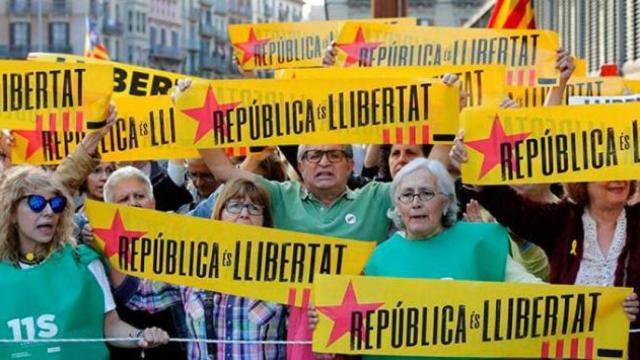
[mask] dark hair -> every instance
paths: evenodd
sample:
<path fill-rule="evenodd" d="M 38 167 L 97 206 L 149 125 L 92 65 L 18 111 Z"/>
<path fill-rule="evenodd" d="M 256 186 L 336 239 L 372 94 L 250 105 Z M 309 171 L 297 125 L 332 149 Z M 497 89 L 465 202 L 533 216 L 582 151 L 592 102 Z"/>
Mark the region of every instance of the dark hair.
<path fill-rule="evenodd" d="M 393 144 L 385 144 L 380 147 L 380 154 L 378 168 L 378 174 L 377 178 L 386 181 L 391 181 L 391 175 L 389 167 L 389 159 L 391 151 Z M 433 146 L 432 144 L 421 144 L 422 151 L 425 158 L 429 155 Z"/>

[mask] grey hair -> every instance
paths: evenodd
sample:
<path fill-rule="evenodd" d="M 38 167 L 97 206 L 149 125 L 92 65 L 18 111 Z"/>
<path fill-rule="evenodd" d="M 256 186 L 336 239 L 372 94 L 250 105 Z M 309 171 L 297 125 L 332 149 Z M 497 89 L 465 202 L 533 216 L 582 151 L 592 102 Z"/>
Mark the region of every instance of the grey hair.
<path fill-rule="evenodd" d="M 297 155 L 297 159 L 298 163 L 301 162 L 304 155 L 310 145 L 299 145 L 298 148 Z M 347 157 L 352 159 L 353 157 L 353 148 L 351 144 L 347 144 L 343 145 L 344 146 L 344 150 L 346 154 Z"/>
<path fill-rule="evenodd" d="M 454 180 L 448 172 L 443 164 L 438 161 L 422 158 L 418 158 L 413 160 L 406 165 L 396 174 L 391 185 L 390 194 L 393 206 L 387 213 L 388 217 L 393 221 L 397 228 L 403 230 L 405 226 L 397 210 L 396 205 L 398 198 L 396 193 L 399 189 L 402 182 L 409 175 L 420 170 L 425 170 L 437 178 L 436 179 L 438 190 L 446 195 L 448 199 L 448 203 L 441 220 L 444 227 L 451 227 L 457 220 L 458 207 L 455 189 Z"/>
<path fill-rule="evenodd" d="M 145 186 L 148 195 L 150 199 L 153 199 L 153 188 L 149 177 L 140 170 L 132 166 L 127 166 L 120 168 L 112 173 L 107 180 L 104 186 L 103 193 L 105 202 L 113 202 L 113 189 L 122 181 L 133 179 L 137 180 Z"/>

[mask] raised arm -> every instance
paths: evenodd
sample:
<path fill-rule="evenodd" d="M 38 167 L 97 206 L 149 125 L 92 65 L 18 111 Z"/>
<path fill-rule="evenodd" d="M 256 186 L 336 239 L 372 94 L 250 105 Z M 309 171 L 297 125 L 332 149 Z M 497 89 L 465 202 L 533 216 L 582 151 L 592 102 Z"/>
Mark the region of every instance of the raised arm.
<path fill-rule="evenodd" d="M 557 57 L 556 67 L 560 72 L 560 77 L 558 86 L 552 87 L 549 91 L 545 102 L 545 106 L 563 105 L 565 100 L 563 98 L 566 86 L 572 74 L 575 69 L 575 65 L 572 57 L 569 52 L 561 48 L 557 50 L 558 58 Z"/>

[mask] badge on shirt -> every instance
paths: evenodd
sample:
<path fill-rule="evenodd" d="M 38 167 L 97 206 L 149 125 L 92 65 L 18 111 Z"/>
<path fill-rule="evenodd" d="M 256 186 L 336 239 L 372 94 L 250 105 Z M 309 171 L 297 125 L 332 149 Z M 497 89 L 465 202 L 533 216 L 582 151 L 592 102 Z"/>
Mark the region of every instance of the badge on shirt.
<path fill-rule="evenodd" d="M 350 213 L 345 216 L 345 222 L 351 225 L 355 224 L 357 221 L 357 219 L 355 215 Z"/>

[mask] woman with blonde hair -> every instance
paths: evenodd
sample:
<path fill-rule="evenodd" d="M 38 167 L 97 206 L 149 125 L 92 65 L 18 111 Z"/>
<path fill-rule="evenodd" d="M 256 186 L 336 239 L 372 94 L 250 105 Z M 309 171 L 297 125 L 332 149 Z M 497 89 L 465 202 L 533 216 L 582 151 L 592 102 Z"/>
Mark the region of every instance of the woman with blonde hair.
<path fill-rule="evenodd" d="M 55 177 L 41 169 L 31 166 L 17 166 L 10 169 L 0 187 L 0 206 L 6 213 L 0 220 L 0 287 L 5 290 L 0 316 L 0 323 L 8 325 L 0 328 L 0 338 L 17 340 L 15 344 L 0 345 L 0 358 L 28 357 L 40 358 L 83 359 L 90 353 L 93 359 L 108 359 L 108 350 L 103 342 L 55 343 L 25 343 L 19 341 L 43 339 L 88 338 L 136 338 L 138 341 L 118 341 L 110 344 L 119 347 L 148 347 L 168 342 L 168 336 L 164 331 L 154 328 L 139 330 L 121 321 L 116 311 L 104 269 L 96 253 L 84 246 L 77 246 L 72 236 L 72 200 L 64 185 Z"/>
<path fill-rule="evenodd" d="M 187 344 L 188 360 L 227 359 L 259 359 L 280 360 L 285 359 L 286 347 L 282 344 L 262 344 L 263 341 L 286 341 L 286 307 L 283 305 L 221 293 L 148 280 L 142 280 L 128 276 L 120 284 L 114 283 L 116 296 L 132 310 L 144 310 L 154 313 L 178 304 L 182 318 L 177 323 L 179 335 L 196 340 Z M 227 183 L 216 202 L 211 219 L 254 226 L 273 227 L 274 222 L 268 194 L 263 188 L 254 182 L 246 179 L 237 179 Z M 229 339 L 228 343 L 215 344 L 196 341 L 206 339 Z"/>

